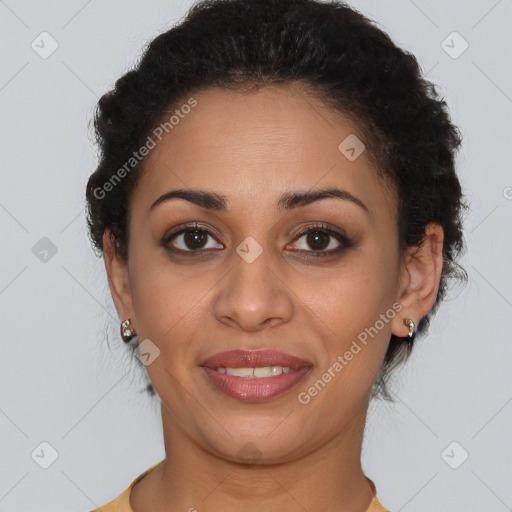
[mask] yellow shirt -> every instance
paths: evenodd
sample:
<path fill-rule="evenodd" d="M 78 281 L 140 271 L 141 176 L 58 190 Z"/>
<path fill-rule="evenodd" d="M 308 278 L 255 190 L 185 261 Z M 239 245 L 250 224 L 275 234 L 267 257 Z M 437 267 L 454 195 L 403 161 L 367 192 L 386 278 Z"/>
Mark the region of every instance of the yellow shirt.
<path fill-rule="evenodd" d="M 133 512 L 130 506 L 129 499 L 132 487 L 158 465 L 164 461 L 159 462 L 137 477 L 123 493 L 113 500 L 101 507 L 91 512 Z M 375 485 L 373 481 L 367 477 L 374 494 L 374 498 L 365 512 L 391 512 L 383 507 L 377 498 Z"/>

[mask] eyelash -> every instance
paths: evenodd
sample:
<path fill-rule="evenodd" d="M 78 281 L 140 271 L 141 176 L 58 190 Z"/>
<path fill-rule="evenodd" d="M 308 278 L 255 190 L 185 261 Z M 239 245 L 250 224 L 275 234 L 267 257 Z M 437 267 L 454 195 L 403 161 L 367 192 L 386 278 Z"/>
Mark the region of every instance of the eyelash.
<path fill-rule="evenodd" d="M 312 234 L 318 234 L 327 235 L 335 239 L 341 244 L 340 247 L 326 251 L 304 250 L 296 250 L 293 252 L 305 253 L 309 255 L 307 257 L 319 258 L 337 254 L 353 246 L 353 242 L 346 236 L 329 228 L 325 223 L 319 223 L 311 226 L 297 234 L 294 239 L 294 243 L 305 235 Z M 208 229 L 195 223 L 183 226 L 180 230 L 167 235 L 162 239 L 161 244 L 167 251 L 174 254 L 190 256 L 205 256 L 211 249 L 203 251 L 197 250 L 187 250 L 187 251 L 169 246 L 170 242 L 178 236 L 188 232 L 195 231 L 206 234 L 215 239 L 217 235 Z"/>

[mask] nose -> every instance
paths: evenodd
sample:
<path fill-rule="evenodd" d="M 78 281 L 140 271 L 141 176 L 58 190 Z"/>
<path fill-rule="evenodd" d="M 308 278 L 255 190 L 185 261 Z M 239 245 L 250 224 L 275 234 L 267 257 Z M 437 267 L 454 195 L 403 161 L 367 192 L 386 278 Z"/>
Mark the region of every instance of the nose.
<path fill-rule="evenodd" d="M 283 278 L 271 266 L 269 251 L 264 251 L 254 260 L 242 258 L 238 253 L 233 253 L 230 264 L 231 269 L 222 281 L 222 287 L 215 300 L 214 307 L 214 315 L 220 322 L 243 330 L 252 332 L 278 326 L 279 324 L 289 322 L 293 316 L 294 306 L 291 296 L 293 295 Z M 272 266 L 278 269 L 278 264 Z"/>

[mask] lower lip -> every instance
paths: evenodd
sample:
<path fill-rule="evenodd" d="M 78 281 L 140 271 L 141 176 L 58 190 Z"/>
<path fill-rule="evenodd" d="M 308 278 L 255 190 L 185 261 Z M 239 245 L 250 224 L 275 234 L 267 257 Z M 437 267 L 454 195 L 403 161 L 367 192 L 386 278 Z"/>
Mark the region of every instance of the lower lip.
<path fill-rule="evenodd" d="M 227 395 L 238 400 L 250 402 L 261 402 L 281 395 L 295 387 L 299 382 L 309 371 L 311 367 L 305 367 L 298 370 L 276 376 L 261 378 L 247 378 L 234 376 L 219 372 L 207 367 L 202 367 L 206 373 L 211 383 Z"/>

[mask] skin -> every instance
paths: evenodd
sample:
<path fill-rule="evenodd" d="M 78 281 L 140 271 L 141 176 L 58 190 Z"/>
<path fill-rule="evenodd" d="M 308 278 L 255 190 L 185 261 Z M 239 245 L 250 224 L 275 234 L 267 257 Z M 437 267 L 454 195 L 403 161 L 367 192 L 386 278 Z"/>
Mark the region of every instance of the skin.
<path fill-rule="evenodd" d="M 129 499 L 134 512 L 195 509 L 199 511 L 366 511 L 374 495 L 360 465 L 361 444 L 370 393 L 392 334 L 403 337 L 407 335 L 404 317 L 418 322 L 431 309 L 436 297 L 442 269 L 442 228 L 434 223 L 426 227 L 424 245 L 409 248 L 402 261 L 398 249 L 397 199 L 376 174 L 367 151 L 351 162 L 337 148 L 350 133 L 364 140 L 358 127 L 295 85 L 267 86 L 256 92 L 244 93 L 211 88 L 192 95 L 199 103 L 152 151 L 130 204 L 129 263 L 122 261 L 107 231 L 104 237 L 105 265 L 113 298 L 120 319 L 130 318 L 140 340 L 151 339 L 161 353 L 146 369 L 161 400 L 166 461 L 135 485 Z M 232 349 L 274 348 L 312 362 L 312 369 L 296 388 L 279 397 L 260 403 L 245 403 L 227 396 L 212 386 L 198 364 L 214 353 Z M 306 406 L 298 401 L 298 393 L 308 390 L 365 329 L 371 326 L 397 302 L 403 307 Z M 279 213 L 275 205 L 282 193 L 334 187 L 349 191 L 366 205 L 369 212 L 350 201 L 330 198 Z M 190 252 L 180 256 L 168 253 L 159 241 L 176 226 L 196 221 L 215 230 L 220 236 L 203 235 L 209 257 L 195 256 L 193 240 L 186 245 L 182 234 L 169 243 Z M 177 188 L 204 189 L 224 195 L 229 203 L 226 211 L 210 211 L 183 199 L 168 200 L 150 211 L 151 204 L 163 194 Z M 340 242 L 328 236 L 319 242 L 300 234 L 318 220 L 346 233 L 354 243 L 340 253 L 318 259 L 307 254 L 340 247 Z M 250 264 L 235 251 L 246 237 L 254 237 L 263 252 Z M 260 451 L 255 464 L 247 464 L 239 453 L 250 442 Z"/>

